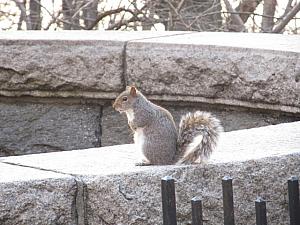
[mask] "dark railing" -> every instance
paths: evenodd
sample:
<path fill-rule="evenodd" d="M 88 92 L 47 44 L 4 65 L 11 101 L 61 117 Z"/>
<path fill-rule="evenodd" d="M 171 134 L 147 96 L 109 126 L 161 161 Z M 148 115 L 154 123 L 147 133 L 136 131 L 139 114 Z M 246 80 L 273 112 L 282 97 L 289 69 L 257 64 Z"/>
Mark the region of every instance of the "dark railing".
<path fill-rule="evenodd" d="M 168 176 L 161 180 L 162 203 L 163 217 L 163 225 L 177 225 L 176 210 L 175 183 L 175 181 L 172 177 Z M 290 220 L 290 225 L 300 225 L 300 216 L 299 193 L 299 182 L 298 178 L 293 176 L 288 181 L 289 210 Z M 222 179 L 223 201 L 224 225 L 235 225 L 234 214 L 234 204 L 233 197 L 232 178 L 227 176 Z M 267 225 L 267 213 L 266 202 L 263 198 L 259 197 L 255 200 L 256 225 Z M 192 225 L 203 225 L 202 205 L 202 201 L 199 197 L 195 197 L 191 199 L 192 221 Z"/>

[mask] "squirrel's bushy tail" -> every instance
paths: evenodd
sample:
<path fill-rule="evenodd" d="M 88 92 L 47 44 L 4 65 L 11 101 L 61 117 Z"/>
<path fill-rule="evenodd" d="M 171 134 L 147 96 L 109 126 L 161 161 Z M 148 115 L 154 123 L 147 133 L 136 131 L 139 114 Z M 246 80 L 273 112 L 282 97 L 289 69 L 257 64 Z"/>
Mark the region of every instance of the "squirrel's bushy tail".
<path fill-rule="evenodd" d="M 207 112 L 197 111 L 193 113 L 188 113 L 182 117 L 180 122 L 179 127 L 177 146 L 179 158 L 178 164 L 189 164 L 202 162 L 203 160 L 208 159 L 212 152 L 216 146 L 219 134 L 223 129 L 221 125 L 219 120 Z"/>

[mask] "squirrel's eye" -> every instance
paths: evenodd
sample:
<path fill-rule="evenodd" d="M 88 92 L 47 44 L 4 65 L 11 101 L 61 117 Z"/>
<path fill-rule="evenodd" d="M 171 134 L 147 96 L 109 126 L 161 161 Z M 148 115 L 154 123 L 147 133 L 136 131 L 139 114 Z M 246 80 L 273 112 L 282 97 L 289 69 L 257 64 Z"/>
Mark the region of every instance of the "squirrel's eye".
<path fill-rule="evenodd" d="M 125 102 L 128 100 L 127 96 L 125 96 L 121 99 Z"/>

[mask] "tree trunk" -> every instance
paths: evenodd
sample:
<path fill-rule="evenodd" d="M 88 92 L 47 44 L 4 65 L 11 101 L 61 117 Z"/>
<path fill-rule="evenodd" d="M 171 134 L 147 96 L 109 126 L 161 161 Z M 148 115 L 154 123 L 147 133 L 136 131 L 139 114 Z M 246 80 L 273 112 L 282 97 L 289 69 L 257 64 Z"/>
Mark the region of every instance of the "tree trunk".
<path fill-rule="evenodd" d="M 34 30 L 41 30 L 41 9 L 40 0 L 30 0 L 29 6 L 30 8 L 30 14 L 29 16 L 31 24 L 31 29 Z"/>
<path fill-rule="evenodd" d="M 29 30 L 31 29 L 31 23 L 29 18 L 26 13 L 26 0 L 14 0 L 14 1 L 16 4 L 20 11 L 20 15 L 18 23 L 18 28 L 16 29 L 21 30 L 22 28 L 22 22 L 25 21 L 26 23 L 26 29 Z"/>
<path fill-rule="evenodd" d="M 63 25 L 63 29 L 66 30 L 76 30 L 80 29 L 79 20 L 79 14 L 77 11 L 81 7 L 78 7 L 80 2 L 79 0 L 63 0 L 62 4 L 63 18 L 64 22 Z"/>
<path fill-rule="evenodd" d="M 89 0 L 85 0 L 84 4 L 88 4 L 82 9 L 83 14 L 83 18 L 85 27 L 87 28 L 89 27 L 96 21 L 98 12 L 98 0 L 92 0 L 94 1 Z"/>
<path fill-rule="evenodd" d="M 274 24 L 274 16 L 277 3 L 276 0 L 264 0 L 263 10 L 263 14 L 264 16 L 262 18 L 261 30 L 262 32 L 266 32 L 268 33 L 272 31 Z"/>

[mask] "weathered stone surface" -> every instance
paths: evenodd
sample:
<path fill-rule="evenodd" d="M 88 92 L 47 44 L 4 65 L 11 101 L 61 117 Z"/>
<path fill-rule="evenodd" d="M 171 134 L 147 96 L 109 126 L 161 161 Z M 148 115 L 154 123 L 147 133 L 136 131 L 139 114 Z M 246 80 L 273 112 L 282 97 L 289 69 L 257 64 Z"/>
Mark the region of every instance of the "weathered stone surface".
<path fill-rule="evenodd" d="M 0 125 L 1 129 L 0 136 L 0 156 L 18 155 L 45 152 L 58 151 L 96 147 L 100 146 L 100 124 L 101 106 L 95 105 L 75 105 L 48 103 L 16 102 L 17 103 L 7 102 L 2 102 L 0 105 Z"/>
<path fill-rule="evenodd" d="M 122 56 L 123 42 L 95 41 L 69 41 L 65 40 L 57 41 L 48 41 L 24 40 L 20 41 L 2 40 L 0 42 L 2 53 L 0 57 L 0 72 L 1 76 L 0 83 L 0 89 L 8 91 L 71 91 L 76 92 L 85 90 L 92 91 L 103 91 L 110 92 L 122 89 Z"/>
<path fill-rule="evenodd" d="M 175 169 L 167 168 L 154 170 L 143 173 L 136 173 L 126 174 L 122 176 L 100 177 L 85 179 L 88 188 L 87 191 L 89 193 L 88 212 L 89 224 L 93 225 L 122 224 L 162 224 L 160 179 L 165 176 L 170 175 L 176 180 L 177 217 L 180 224 L 191 224 L 191 214 L 190 201 L 193 196 L 200 196 L 203 200 L 203 208 L 204 218 L 209 225 L 223 224 L 223 208 L 221 184 L 221 178 L 226 175 L 234 177 L 233 187 L 234 193 L 236 224 L 242 225 L 255 224 L 255 218 L 254 201 L 259 195 L 268 201 L 267 205 L 268 211 L 268 224 L 274 225 L 281 224 L 289 224 L 288 214 L 287 189 L 286 179 L 293 175 L 300 175 L 299 165 L 300 153 L 289 157 L 283 156 L 282 158 L 274 157 L 265 160 L 249 161 L 241 163 L 235 163 L 208 165 L 204 167 L 194 167 Z"/>
<path fill-rule="evenodd" d="M 236 214 L 236 224 L 254 224 L 255 219 L 254 210 L 254 201 L 258 195 L 267 199 L 268 217 L 268 225 L 289 224 L 287 206 L 287 191 L 286 180 L 292 175 L 300 176 L 300 169 L 299 165 L 300 157 L 300 122 L 277 125 L 223 133 L 221 137 L 219 147 L 210 160 L 206 165 L 184 166 L 161 166 L 137 167 L 133 165 L 137 158 L 137 149 L 132 145 L 124 145 L 104 148 L 51 153 L 16 157 L 2 158 L 2 163 L 11 163 L 37 167 L 77 175 L 85 183 L 87 195 L 86 203 L 86 217 L 89 224 L 93 225 L 100 224 L 162 224 L 160 186 L 160 180 L 163 176 L 170 175 L 176 179 L 176 192 L 179 224 L 187 224 L 190 220 L 190 199 L 194 196 L 199 196 L 203 198 L 204 210 L 204 217 L 209 225 L 222 224 L 223 220 L 222 207 L 222 201 L 221 178 L 226 175 L 231 175 L 234 179 L 233 185 Z"/>
<path fill-rule="evenodd" d="M 284 114 L 280 112 L 269 112 L 257 111 L 239 107 L 234 107 L 203 104 L 183 105 L 173 106 L 174 104 L 163 105 L 159 103 L 158 104 L 166 108 L 170 111 L 174 118 L 176 124 L 178 126 L 181 116 L 188 112 L 192 112 L 198 110 L 211 112 L 220 119 L 225 131 L 230 131 L 265 126 L 275 124 L 297 121 L 300 121 L 300 114 L 299 116 L 291 114 Z M 102 115 L 102 125 L 101 146 L 109 146 L 113 145 L 133 143 L 133 136 L 127 123 L 127 119 L 126 115 L 122 115 L 114 110 L 112 107 L 104 107 Z"/>
<path fill-rule="evenodd" d="M 166 33 L 134 32 L 4 32 L 0 34 L 0 46 L 1 50 L 0 61 L 0 90 L 3 95 L 15 96 L 20 95 L 31 95 L 43 97 L 52 96 L 92 96 L 96 95 L 101 98 L 101 95 L 93 92 L 107 93 L 118 92 L 124 87 L 123 69 L 124 47 L 127 41 L 144 38 L 155 37 L 163 35 L 171 35 L 183 33 L 179 32 Z"/>
<path fill-rule="evenodd" d="M 234 105 L 252 105 L 257 108 L 257 103 L 269 104 L 269 108 L 284 106 L 292 106 L 299 114 L 300 100 L 300 87 L 299 83 L 300 63 L 300 39 L 296 36 L 256 34 L 214 33 L 195 33 L 179 36 L 148 39 L 130 42 L 127 47 L 127 74 L 129 83 L 135 83 L 147 94 L 163 96 L 168 100 L 168 96 L 176 96 L 178 101 L 190 96 L 196 100 L 214 99 L 218 102 Z"/>
<path fill-rule="evenodd" d="M 0 180 L 0 225 L 23 225 L 27 224 L 44 225 L 75 225 L 77 220 L 76 217 L 76 210 L 74 201 L 76 193 L 76 182 L 71 176 L 59 174 L 51 172 L 38 170 L 39 169 L 25 168 L 20 166 L 8 165 L 4 163 L 0 163 L 0 169 L 1 173 Z"/>

